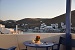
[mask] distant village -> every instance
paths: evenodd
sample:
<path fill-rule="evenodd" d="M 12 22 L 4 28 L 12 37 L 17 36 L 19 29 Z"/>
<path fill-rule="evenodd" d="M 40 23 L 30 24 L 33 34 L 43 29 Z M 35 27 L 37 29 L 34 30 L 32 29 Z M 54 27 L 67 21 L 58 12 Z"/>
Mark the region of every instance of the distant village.
<path fill-rule="evenodd" d="M 7 34 L 10 33 L 10 34 L 14 34 L 17 33 L 17 34 L 20 34 L 20 33 L 65 33 L 66 30 L 65 29 L 66 29 L 66 26 L 64 22 L 61 22 L 60 25 L 58 23 L 54 23 L 54 24 L 48 25 L 46 23 L 43 23 L 42 21 L 40 21 L 41 23 L 39 26 L 35 26 L 33 27 L 32 25 L 31 27 L 28 27 L 28 24 L 22 23 L 22 24 L 17 24 L 9 21 L 8 23 L 10 24 L 8 26 L 7 25 L 0 24 L 0 32 L 2 34 L 5 33 Z M 75 27 L 71 27 L 71 31 L 72 33 L 75 33 Z M 13 24 L 15 24 L 13 25 Z M 36 23 L 35 24 L 36 24 Z M 12 24 L 12 25 L 11 24 Z M 8 26 L 9 26 L 9 27 Z M 8 27 L 8 28 L 7 28 Z"/>
<path fill-rule="evenodd" d="M 49 26 L 48 27 L 45 23 L 41 23 L 39 27 L 34 27 L 28 28 L 27 25 L 29 24 L 23 24 L 20 26 L 26 26 L 25 29 L 19 29 L 25 32 L 34 32 L 47 33 L 60 33 L 61 31 L 61 33 L 65 32 L 66 26 L 62 21 L 61 24 L 60 28 L 57 27 L 59 27 L 58 23 L 52 24 Z"/>
<path fill-rule="evenodd" d="M 41 23 L 39 27 L 34 27 L 28 28 L 27 25 L 29 24 L 23 24 L 20 26 L 27 26 L 23 29 L 22 27 L 22 29 L 18 28 L 21 30 L 25 32 L 34 32 L 47 33 L 65 33 L 66 29 L 65 31 L 66 27 L 65 23 L 61 22 L 60 25 L 61 25 L 60 27 L 58 23 L 52 24 L 50 26 L 45 24 L 46 23 Z M 75 28 L 73 27 L 71 27 L 72 33 L 74 33 L 75 32 Z"/>

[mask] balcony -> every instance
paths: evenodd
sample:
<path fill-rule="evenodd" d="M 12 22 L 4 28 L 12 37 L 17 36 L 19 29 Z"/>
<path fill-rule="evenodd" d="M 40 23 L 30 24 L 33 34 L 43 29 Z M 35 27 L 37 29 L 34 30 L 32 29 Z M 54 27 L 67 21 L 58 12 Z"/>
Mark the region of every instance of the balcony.
<path fill-rule="evenodd" d="M 7 48 L 12 46 L 16 46 L 17 47 L 16 50 L 21 50 L 26 48 L 23 43 L 25 41 L 33 40 L 34 39 L 36 35 L 40 35 L 41 39 L 42 40 L 50 42 L 54 42 L 58 43 L 60 35 L 61 36 L 63 36 L 64 38 L 65 34 L 66 33 L 44 33 L 46 34 L 42 33 L 43 34 L 39 33 L 35 33 L 37 34 L 32 33 L 30 34 L 1 34 L 0 37 L 0 47 L 3 48 Z M 29 47 L 28 46 L 28 50 L 35 50 L 35 48 Z M 64 50 L 65 46 L 61 45 L 61 46 L 60 50 Z M 75 40 L 75 34 L 71 34 L 73 40 L 74 38 Z M 38 48 L 38 50 L 45 50 L 45 48 Z M 75 48 L 72 48 L 72 50 L 75 50 Z M 50 48 L 49 47 L 49 49 L 50 49 Z"/>

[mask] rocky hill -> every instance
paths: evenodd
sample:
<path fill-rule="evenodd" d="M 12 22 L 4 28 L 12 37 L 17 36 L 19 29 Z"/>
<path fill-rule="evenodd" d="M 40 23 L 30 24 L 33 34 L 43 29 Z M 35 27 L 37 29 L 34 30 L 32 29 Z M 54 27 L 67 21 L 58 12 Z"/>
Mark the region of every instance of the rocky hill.
<path fill-rule="evenodd" d="M 1 19 L 0 22 L 2 21 Z"/>
<path fill-rule="evenodd" d="M 50 20 L 53 21 L 50 23 L 57 23 L 64 22 L 65 24 L 66 14 L 62 14 L 62 15 L 56 17 Z M 71 12 L 71 19 L 72 27 L 75 27 L 75 21 L 74 23 L 75 17 L 75 10 Z"/>
<path fill-rule="evenodd" d="M 64 14 L 60 15 L 54 18 L 50 19 L 37 18 L 33 19 L 35 18 L 28 18 L 22 19 L 17 21 L 18 24 L 24 24 L 22 23 L 27 24 L 30 26 L 39 26 L 41 24 L 41 20 L 44 24 L 45 23 L 48 25 L 55 23 L 59 23 L 64 22 L 65 23 L 66 16 L 67 15 Z M 72 27 L 75 27 L 75 21 L 74 23 L 75 15 L 75 10 L 73 11 L 72 11 L 71 15 L 71 19 Z"/>
<path fill-rule="evenodd" d="M 18 23 L 21 28 L 21 25 L 25 24 L 23 25 L 28 24 L 28 27 L 39 27 L 41 23 L 46 23 L 46 25 L 48 25 L 56 23 L 61 24 L 59 23 L 64 22 L 65 24 L 66 15 L 64 14 L 61 15 L 57 16 L 56 17 L 51 19 L 49 18 L 44 19 L 42 18 L 34 18 L 36 19 L 32 18 L 27 18 L 16 21 L 12 20 L 8 20 L 4 21 L 0 20 L 1 22 L 0 23 L 1 23 L 7 26 L 8 28 L 8 26 L 10 27 L 13 26 L 11 27 L 15 27 L 16 23 L 17 25 Z M 71 15 L 71 19 L 72 27 L 75 27 L 75 21 L 74 23 L 75 17 L 75 10 L 73 11 L 72 11 Z M 11 26 L 10 26 L 10 25 L 11 25 Z"/>
<path fill-rule="evenodd" d="M 3 20 L 0 20 L 0 25 L 2 21 Z"/>

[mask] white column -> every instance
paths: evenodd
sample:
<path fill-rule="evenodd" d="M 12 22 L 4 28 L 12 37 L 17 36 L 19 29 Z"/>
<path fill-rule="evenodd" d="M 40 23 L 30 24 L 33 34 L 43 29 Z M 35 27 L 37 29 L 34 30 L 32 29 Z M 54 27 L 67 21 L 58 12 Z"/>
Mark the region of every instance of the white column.
<path fill-rule="evenodd" d="M 16 25 L 16 34 L 18 31 L 18 25 Z"/>

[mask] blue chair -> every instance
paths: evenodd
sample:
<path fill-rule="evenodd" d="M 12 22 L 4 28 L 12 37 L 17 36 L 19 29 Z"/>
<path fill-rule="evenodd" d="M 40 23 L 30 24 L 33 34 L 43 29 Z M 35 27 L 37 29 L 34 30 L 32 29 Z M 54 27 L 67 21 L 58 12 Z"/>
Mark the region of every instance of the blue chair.
<path fill-rule="evenodd" d="M 61 45 L 66 45 L 66 39 L 62 37 L 60 37 L 59 42 L 58 44 L 54 44 L 54 45 L 52 48 L 52 50 L 61 50 L 60 49 L 60 45 L 63 44 Z M 55 45 L 56 46 L 58 47 L 55 49 L 54 48 Z"/>
<path fill-rule="evenodd" d="M 6 49 L 3 48 L 0 48 L 0 50 L 15 50 L 17 48 L 14 46 Z"/>

